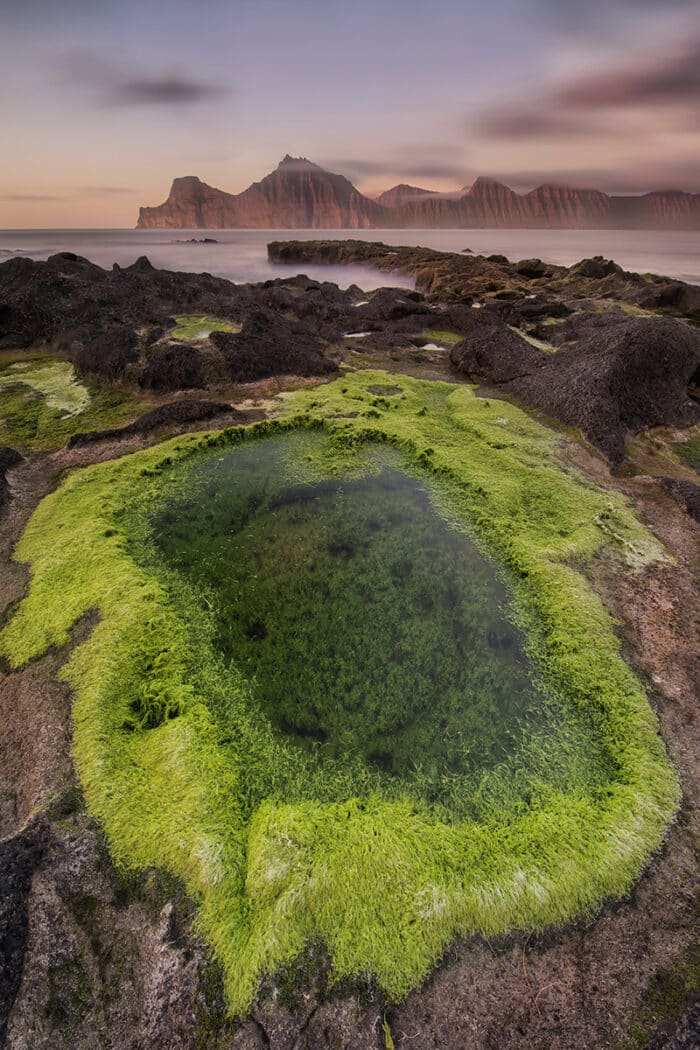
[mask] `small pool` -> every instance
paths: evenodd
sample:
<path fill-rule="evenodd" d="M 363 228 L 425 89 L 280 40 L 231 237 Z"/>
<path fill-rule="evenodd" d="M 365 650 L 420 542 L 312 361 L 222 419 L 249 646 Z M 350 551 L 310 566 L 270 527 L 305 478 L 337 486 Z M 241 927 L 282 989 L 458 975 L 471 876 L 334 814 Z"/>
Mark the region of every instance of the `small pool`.
<path fill-rule="evenodd" d="M 250 443 L 225 454 L 211 454 L 189 466 L 177 489 L 152 519 L 154 545 L 165 566 L 210 613 L 210 640 L 232 677 L 243 673 L 255 702 L 276 733 L 313 757 L 314 763 L 357 767 L 358 762 L 381 777 L 421 784 L 421 795 L 440 800 L 451 777 L 478 777 L 518 752 L 536 733 L 554 734 L 552 709 L 525 652 L 524 637 L 514 623 L 508 592 L 494 565 L 484 557 L 464 529 L 456 528 L 436 506 L 434 492 L 426 481 L 401 468 L 398 455 L 374 448 L 362 472 L 331 477 L 306 466 L 320 452 L 321 437 L 289 435 Z"/>

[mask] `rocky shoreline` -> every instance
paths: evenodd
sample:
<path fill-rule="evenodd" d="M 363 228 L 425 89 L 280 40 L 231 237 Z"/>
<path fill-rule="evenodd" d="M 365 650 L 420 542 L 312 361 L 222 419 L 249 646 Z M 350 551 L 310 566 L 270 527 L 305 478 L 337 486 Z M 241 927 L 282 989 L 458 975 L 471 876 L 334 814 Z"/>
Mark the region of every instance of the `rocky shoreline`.
<path fill-rule="evenodd" d="M 685 803 L 666 843 L 628 899 L 608 906 L 596 920 L 539 936 L 457 942 L 432 977 L 400 1006 L 387 1004 L 374 986 L 328 990 L 318 954 L 303 955 L 284 982 L 267 981 L 248 1021 L 226 1020 L 219 976 L 196 932 L 193 909 L 180 887 L 154 871 L 127 877 L 113 867 L 99 829 L 85 811 L 70 758 L 70 692 L 56 677 L 67 653 L 55 651 L 15 673 L 4 668 L 0 705 L 0 963 L 0 1020 L 9 1049 L 113 1046 L 128 1050 L 146 1045 L 227 1050 L 388 1047 L 585 1050 L 595 1046 L 689 1049 L 697 1035 L 697 959 L 694 953 L 693 853 L 700 801 L 694 697 L 699 675 L 687 628 L 697 617 L 697 527 L 691 519 L 698 477 L 669 452 L 680 428 L 698 424 L 700 288 L 628 273 L 601 259 L 567 268 L 348 242 L 278 242 L 270 256 L 285 263 L 360 261 L 413 274 L 419 290 L 381 289 L 371 295 L 299 277 L 239 287 L 206 275 L 166 273 L 145 262 L 108 272 L 66 252 L 40 264 L 18 259 L 0 265 L 0 347 L 21 355 L 41 349 L 71 360 L 78 374 L 97 384 L 122 384 L 138 397 L 152 397 L 126 426 L 80 434 L 55 451 L 2 450 L 0 602 L 5 617 L 26 589 L 27 575 L 10 557 L 32 511 L 69 470 L 145 447 L 169 434 L 254 420 L 274 412 L 277 392 L 295 383 L 320 382 L 345 368 L 378 364 L 394 372 L 482 383 L 484 396 L 513 398 L 559 421 L 563 460 L 594 484 L 624 494 L 675 559 L 624 578 L 602 560 L 589 568 L 596 588 L 619 621 L 628 658 L 648 684 L 669 753 L 681 776 Z M 183 344 L 170 337 L 178 315 L 197 312 L 242 326 Z M 71 645 L 93 625 L 80 622 Z"/>

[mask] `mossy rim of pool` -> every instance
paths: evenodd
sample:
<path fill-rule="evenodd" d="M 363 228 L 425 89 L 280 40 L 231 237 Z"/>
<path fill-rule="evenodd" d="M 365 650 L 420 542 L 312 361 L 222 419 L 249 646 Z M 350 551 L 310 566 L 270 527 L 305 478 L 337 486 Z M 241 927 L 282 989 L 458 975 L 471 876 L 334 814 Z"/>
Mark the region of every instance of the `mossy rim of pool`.
<path fill-rule="evenodd" d="M 641 683 L 623 660 L 613 621 L 580 570 L 605 547 L 618 555 L 621 571 L 634 572 L 665 555 L 620 497 L 594 487 L 564 464 L 557 451 L 558 436 L 507 403 L 477 397 L 470 388 L 365 370 L 284 396 L 278 418 L 243 428 L 187 436 L 73 474 L 36 509 L 15 555 L 32 566 L 30 590 L 1 633 L 0 651 L 15 667 L 68 640 L 72 626 L 92 608 L 101 616 L 89 639 L 73 650 L 62 672 L 74 690 L 74 756 L 89 810 L 103 823 L 115 862 L 130 868 L 161 866 L 181 878 L 199 905 L 199 926 L 222 964 L 231 1013 L 245 1013 L 263 978 L 290 963 L 310 940 L 326 944 L 334 978 L 375 978 L 390 999 L 399 999 L 420 982 L 454 936 L 543 929 L 595 911 L 605 898 L 626 894 L 662 838 L 678 804 L 679 789 Z M 512 595 L 511 612 L 543 687 L 543 704 L 560 705 L 561 732 L 547 719 L 513 743 L 506 759 L 433 779 L 374 768 L 369 761 L 309 760 L 316 752 L 274 728 L 257 703 L 247 674 L 215 643 L 216 614 L 207 591 L 167 563 L 154 544 L 154 521 L 169 499 L 182 497 L 182 479 L 207 457 L 223 456 L 256 440 L 299 435 L 299 481 L 371 478 L 396 468 L 430 491 L 433 510 L 469 537 L 498 568 Z M 398 392 L 377 397 L 369 388 L 383 385 Z M 595 752 L 579 762 L 583 742 Z"/>

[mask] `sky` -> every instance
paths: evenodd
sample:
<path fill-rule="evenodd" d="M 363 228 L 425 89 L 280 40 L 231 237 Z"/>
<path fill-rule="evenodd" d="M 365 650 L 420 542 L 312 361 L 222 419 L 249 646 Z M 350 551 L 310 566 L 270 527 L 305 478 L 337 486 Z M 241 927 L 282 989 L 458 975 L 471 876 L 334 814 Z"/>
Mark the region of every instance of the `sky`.
<path fill-rule="evenodd" d="M 174 176 L 193 175 L 228 192 L 238 192 L 271 171 L 285 154 L 304 156 L 349 178 L 371 196 L 400 182 L 448 192 L 469 184 L 479 175 L 499 178 L 521 192 L 547 180 L 629 194 L 671 188 L 700 192 L 700 0 L 359 0 L 43 0 L 0 0 L 0 228 L 51 227 L 133 227 L 140 207 L 165 201 Z"/>

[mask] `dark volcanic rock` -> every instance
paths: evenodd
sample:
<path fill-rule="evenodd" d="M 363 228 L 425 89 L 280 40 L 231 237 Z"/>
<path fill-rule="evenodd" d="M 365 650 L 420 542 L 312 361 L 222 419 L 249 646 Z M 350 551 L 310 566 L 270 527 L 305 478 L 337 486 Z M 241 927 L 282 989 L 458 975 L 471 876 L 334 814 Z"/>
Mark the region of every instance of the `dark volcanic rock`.
<path fill-rule="evenodd" d="M 204 342 L 190 345 L 167 338 L 177 316 L 192 313 L 240 323 L 262 309 L 276 309 L 280 353 L 274 354 L 270 345 L 260 347 L 266 363 L 258 365 L 257 375 L 273 375 L 276 369 L 289 373 L 296 360 L 302 375 L 325 374 L 336 367 L 322 355 L 319 339 L 332 340 L 342 334 L 354 293 L 316 282 L 274 281 L 256 285 L 237 285 L 210 275 L 156 270 L 144 256 L 131 266 L 107 271 L 72 253 L 63 252 L 43 262 L 14 258 L 0 265 L 0 348 L 54 347 L 68 355 L 80 373 L 111 382 L 126 380 L 147 389 L 172 390 L 204 386 L 208 377 L 203 360 Z M 249 361 L 242 367 L 230 362 L 233 379 L 256 372 Z M 297 322 L 307 318 L 313 323 L 300 329 Z M 240 351 L 247 337 L 237 344 Z"/>
<path fill-rule="evenodd" d="M 114 440 L 133 435 L 150 433 L 163 427 L 174 425 L 179 426 L 185 424 L 207 420 L 232 411 L 230 403 L 211 401 L 185 399 L 160 406 L 141 416 L 132 423 L 123 427 L 73 434 L 68 441 L 68 447 L 81 446 L 104 440 Z M 240 413 L 242 419 L 250 418 Z"/>
<path fill-rule="evenodd" d="M 576 426 L 614 462 L 623 459 L 625 433 L 657 425 L 688 426 L 700 420 L 700 406 L 688 397 L 688 387 L 700 364 L 700 334 L 681 323 L 667 318 L 634 318 L 611 326 L 553 355 L 544 355 L 543 366 L 508 384 L 508 390 L 528 404 L 535 406 L 566 424 Z"/>
<path fill-rule="evenodd" d="M 662 486 L 687 512 L 694 520 L 700 522 L 700 485 L 687 480 L 661 476 L 658 480 Z"/>
<path fill-rule="evenodd" d="M 118 380 L 123 377 L 128 366 L 138 361 L 139 356 L 136 333 L 128 328 L 113 325 L 95 333 L 92 338 L 89 331 L 84 331 L 84 340 L 77 341 L 72 357 L 76 369 L 83 374 L 99 377 L 109 382 Z"/>
<path fill-rule="evenodd" d="M 311 330 L 300 324 L 291 324 L 274 312 L 260 310 L 248 317 L 238 334 L 212 332 L 211 341 L 223 354 L 228 372 L 234 381 L 247 382 L 281 374 L 294 374 L 304 376 L 328 374 L 337 371 L 337 365 L 323 355 L 319 341 Z"/>
<path fill-rule="evenodd" d="M 504 383 L 532 372 L 544 365 L 545 355 L 509 328 L 507 324 L 494 314 L 485 310 L 470 309 L 464 312 L 460 329 L 466 338 L 452 348 L 450 356 L 452 362 L 458 370 L 470 378 L 489 382 Z"/>
<path fill-rule="evenodd" d="M 7 471 L 21 462 L 23 457 L 13 448 L 6 446 L 0 446 L 0 514 L 4 510 L 11 497 L 10 489 L 6 477 Z"/>
<path fill-rule="evenodd" d="M 639 297 L 639 305 L 647 309 L 669 309 L 696 319 L 700 318 L 700 287 L 679 281 L 671 281 L 660 279 L 643 290 Z"/>
<path fill-rule="evenodd" d="M 0 841 L 0 1045 L 4 1045 L 8 1019 L 21 981 L 28 930 L 28 901 L 33 873 L 44 848 L 45 830 L 43 826 L 33 823 L 13 837 Z"/>
<path fill-rule="evenodd" d="M 547 275 L 549 269 L 540 259 L 534 258 L 532 259 L 525 259 L 518 261 L 515 265 L 516 271 L 523 276 L 529 278 L 538 278 Z"/>
<path fill-rule="evenodd" d="M 623 458 L 625 434 L 660 424 L 684 426 L 700 421 L 700 407 L 687 393 L 700 365 L 700 335 L 688 326 L 668 318 L 630 318 L 623 314 L 589 316 L 584 336 L 556 354 L 545 354 L 529 344 L 493 314 L 484 310 L 475 313 L 472 328 L 463 342 L 454 346 L 450 354 L 453 365 L 469 378 L 503 385 L 504 390 L 561 422 L 578 428 L 614 462 Z"/>
<path fill-rule="evenodd" d="M 597 256 L 590 258 L 584 258 L 577 264 L 572 267 L 572 273 L 578 274 L 584 277 L 600 279 L 614 273 L 623 273 L 622 268 L 611 260 L 606 260 L 601 256 Z"/>
<path fill-rule="evenodd" d="M 508 296 L 511 300 L 535 294 L 540 302 L 556 302 L 580 300 L 611 300 L 675 314 L 700 321 L 700 288 L 656 275 L 631 273 L 604 259 L 583 260 L 572 267 L 547 264 L 538 259 L 524 260 L 512 264 L 502 255 L 481 256 L 438 251 L 421 247 L 389 246 L 380 242 L 347 240 L 343 241 L 276 241 L 268 244 L 268 256 L 272 262 L 291 264 L 339 264 L 360 263 L 374 266 L 383 271 L 399 271 L 413 276 L 418 289 L 425 292 L 429 301 L 449 304 Z M 549 316 L 562 316 L 550 309 Z"/>
<path fill-rule="evenodd" d="M 172 390 L 202 387 L 205 383 L 200 350 L 185 344 L 171 344 L 161 348 L 151 356 L 142 371 L 139 382 L 143 388 L 157 390 Z"/>

